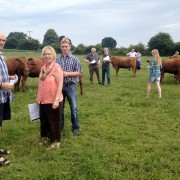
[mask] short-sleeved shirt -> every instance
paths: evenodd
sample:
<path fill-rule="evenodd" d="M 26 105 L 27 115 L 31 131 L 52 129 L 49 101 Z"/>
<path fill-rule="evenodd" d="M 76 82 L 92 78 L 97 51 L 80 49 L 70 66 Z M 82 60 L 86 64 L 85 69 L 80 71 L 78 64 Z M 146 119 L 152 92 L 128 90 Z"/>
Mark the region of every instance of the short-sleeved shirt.
<path fill-rule="evenodd" d="M 4 58 L 2 54 L 2 52 L 0 52 L 0 83 L 2 80 L 2 83 L 9 82 L 9 78 L 7 66 Z M 8 91 L 0 88 L 0 104 L 7 103 L 5 102 L 12 101 L 13 99 L 13 97 L 11 91 Z"/>
<path fill-rule="evenodd" d="M 63 70 L 63 71 L 70 72 L 78 72 L 82 73 L 82 68 L 80 62 L 80 60 L 75 56 L 70 53 L 70 54 L 66 56 L 62 55 L 55 61 L 60 65 Z M 74 83 L 78 83 L 79 81 L 79 77 L 77 76 L 67 76 L 69 77 L 64 77 L 64 82 L 65 84 Z"/>
<path fill-rule="evenodd" d="M 156 66 L 156 60 L 154 59 L 152 59 L 150 65 L 150 76 L 160 76 L 162 67 L 162 65 Z"/>
<path fill-rule="evenodd" d="M 127 56 L 132 57 L 136 57 L 136 54 L 138 53 L 134 52 L 130 52 L 126 54 Z"/>
<path fill-rule="evenodd" d="M 100 57 L 97 53 L 93 55 L 94 54 L 90 53 L 86 56 L 86 59 L 90 62 L 92 62 L 94 60 L 97 62 L 92 64 L 92 65 L 96 65 L 98 60 L 100 60 Z"/>
<path fill-rule="evenodd" d="M 109 69 L 110 67 L 110 62 L 102 62 L 102 68 L 105 69 Z M 108 55 L 110 60 L 111 60 L 112 56 L 110 55 Z M 108 56 L 104 55 L 103 58 L 107 57 Z"/>

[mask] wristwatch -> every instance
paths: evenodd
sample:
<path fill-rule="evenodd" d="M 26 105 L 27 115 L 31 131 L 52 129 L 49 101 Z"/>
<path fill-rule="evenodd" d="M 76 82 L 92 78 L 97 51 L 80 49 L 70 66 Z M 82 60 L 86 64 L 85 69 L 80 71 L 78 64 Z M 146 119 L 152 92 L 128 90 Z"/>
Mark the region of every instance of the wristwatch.
<path fill-rule="evenodd" d="M 55 100 L 59 100 L 60 99 L 56 97 Z"/>

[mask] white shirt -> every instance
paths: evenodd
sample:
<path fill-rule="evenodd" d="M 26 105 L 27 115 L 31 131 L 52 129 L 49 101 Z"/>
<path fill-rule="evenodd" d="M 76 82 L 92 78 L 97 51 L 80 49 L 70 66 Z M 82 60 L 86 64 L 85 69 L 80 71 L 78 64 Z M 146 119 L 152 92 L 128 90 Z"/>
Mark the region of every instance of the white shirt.
<path fill-rule="evenodd" d="M 132 57 L 136 57 L 136 54 L 138 53 L 134 52 L 130 52 L 126 54 L 127 56 Z"/>

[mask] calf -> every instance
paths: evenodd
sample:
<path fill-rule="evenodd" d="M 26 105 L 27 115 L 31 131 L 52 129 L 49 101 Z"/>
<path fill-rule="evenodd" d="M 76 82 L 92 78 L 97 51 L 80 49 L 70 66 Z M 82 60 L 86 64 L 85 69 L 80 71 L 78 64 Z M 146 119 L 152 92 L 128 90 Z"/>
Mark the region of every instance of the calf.
<path fill-rule="evenodd" d="M 137 57 L 112 57 L 111 62 L 116 71 L 116 76 L 118 76 L 119 68 L 125 68 L 129 69 L 127 68 L 132 68 L 133 76 L 134 78 L 136 75 L 136 65 Z"/>

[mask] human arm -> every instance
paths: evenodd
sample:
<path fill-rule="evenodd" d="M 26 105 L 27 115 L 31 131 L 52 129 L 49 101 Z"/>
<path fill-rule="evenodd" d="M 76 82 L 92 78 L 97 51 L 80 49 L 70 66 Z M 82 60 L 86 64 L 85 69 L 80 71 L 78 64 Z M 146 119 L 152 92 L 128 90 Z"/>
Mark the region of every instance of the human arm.
<path fill-rule="evenodd" d="M 57 89 L 56 94 L 54 101 L 52 105 L 52 108 L 55 109 L 59 107 L 59 103 L 62 99 L 62 94 L 63 80 L 63 70 L 59 67 L 58 67 L 55 72 L 54 75 L 57 85 Z"/>
<path fill-rule="evenodd" d="M 89 60 L 85 59 L 84 60 L 89 64 L 90 63 Z"/>
<path fill-rule="evenodd" d="M 9 82 L 5 82 L 5 83 L 1 81 L 0 82 L 0 89 L 3 89 L 9 91 L 13 89 L 13 84 L 12 86 Z"/>
<path fill-rule="evenodd" d="M 97 60 L 97 64 L 99 65 L 100 64 L 100 60 L 101 59 Z"/>
<path fill-rule="evenodd" d="M 80 60 L 79 59 L 75 57 L 74 61 L 73 66 L 70 70 L 69 68 L 69 71 L 63 71 L 64 77 L 69 77 L 69 76 L 73 77 L 82 76 L 82 68 L 80 62 Z"/>
<path fill-rule="evenodd" d="M 69 72 L 63 71 L 64 77 L 73 76 L 81 76 L 82 74 L 82 73 L 77 71 L 73 72 Z"/>

